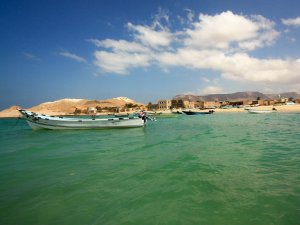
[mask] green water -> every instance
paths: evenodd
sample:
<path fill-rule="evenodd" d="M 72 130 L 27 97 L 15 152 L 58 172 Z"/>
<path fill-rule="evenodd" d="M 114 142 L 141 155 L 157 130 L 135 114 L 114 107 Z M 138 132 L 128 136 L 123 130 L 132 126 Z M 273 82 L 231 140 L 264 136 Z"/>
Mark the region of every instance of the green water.
<path fill-rule="evenodd" d="M 32 131 L 25 122 L 12 119 L 0 119 L 0 224 L 31 225 L 67 225 L 108 224 L 114 225 L 125 224 L 154 224 L 253 225 L 267 225 L 271 224 L 286 225 L 300 224 L 300 114 L 275 113 L 271 115 L 259 115 L 243 113 L 191 116 L 183 116 L 176 118 L 163 118 L 149 124 L 144 128 L 112 130 L 64 131 Z"/>

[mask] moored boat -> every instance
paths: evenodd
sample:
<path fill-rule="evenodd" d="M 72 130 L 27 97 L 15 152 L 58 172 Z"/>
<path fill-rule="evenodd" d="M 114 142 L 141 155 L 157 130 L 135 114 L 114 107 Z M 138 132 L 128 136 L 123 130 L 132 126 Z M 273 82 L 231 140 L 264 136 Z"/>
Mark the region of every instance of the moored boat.
<path fill-rule="evenodd" d="M 209 114 L 213 114 L 214 112 L 214 110 L 204 111 L 200 111 L 186 110 L 181 111 L 187 115 L 200 115 Z"/>
<path fill-rule="evenodd" d="M 50 129 L 54 130 L 63 129 L 92 129 L 115 128 L 126 128 L 143 127 L 146 121 L 139 117 L 110 118 L 94 118 L 96 117 L 88 118 L 78 118 L 51 116 L 36 113 L 22 109 L 19 109 L 19 111 L 24 119 L 25 119 L 32 129 L 36 130 L 39 129 Z"/>
<path fill-rule="evenodd" d="M 253 109 L 247 109 L 246 111 L 252 114 L 265 114 L 270 113 L 277 112 L 277 109 L 276 108 L 272 108 L 272 110 L 267 110 Z"/>
<path fill-rule="evenodd" d="M 178 111 L 172 111 L 172 114 L 180 114 L 178 115 L 184 114 L 182 112 L 177 110 Z"/>

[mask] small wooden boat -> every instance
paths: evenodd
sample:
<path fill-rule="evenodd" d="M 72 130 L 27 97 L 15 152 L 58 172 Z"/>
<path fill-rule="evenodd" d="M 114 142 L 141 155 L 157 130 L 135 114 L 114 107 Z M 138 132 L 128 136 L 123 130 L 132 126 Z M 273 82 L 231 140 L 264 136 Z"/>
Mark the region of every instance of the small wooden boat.
<path fill-rule="evenodd" d="M 55 130 L 62 129 L 92 129 L 115 128 L 126 128 L 143 127 L 146 121 L 139 117 L 134 117 L 112 118 L 94 118 L 96 117 L 88 118 L 78 118 L 65 117 L 49 116 L 43 114 L 39 114 L 29 111 L 23 109 L 19 109 L 19 111 L 24 119 L 25 119 L 32 129 L 36 130 L 39 129 L 51 129 Z"/>
<path fill-rule="evenodd" d="M 214 110 L 204 111 L 198 111 L 186 110 L 181 111 L 187 115 L 198 115 L 213 114 L 214 112 Z"/>
<path fill-rule="evenodd" d="M 246 111 L 252 114 L 264 114 L 276 112 L 278 111 L 274 108 L 271 110 L 266 110 L 252 109 L 247 109 Z"/>

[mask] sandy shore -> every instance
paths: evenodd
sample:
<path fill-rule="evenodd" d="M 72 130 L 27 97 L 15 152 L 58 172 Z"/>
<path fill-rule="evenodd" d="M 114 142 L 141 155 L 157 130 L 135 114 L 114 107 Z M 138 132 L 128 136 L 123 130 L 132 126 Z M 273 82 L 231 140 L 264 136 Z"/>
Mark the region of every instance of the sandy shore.
<path fill-rule="evenodd" d="M 278 112 L 299 112 L 300 114 L 300 104 L 296 104 L 294 105 L 285 105 L 275 106 Z M 233 113 L 246 112 L 244 108 L 236 108 L 226 109 L 216 108 L 218 109 L 214 109 L 215 113 Z M 270 110 L 274 107 L 272 106 L 259 106 L 257 107 L 246 107 L 248 108 L 260 110 Z M 155 111 L 158 113 L 171 113 L 170 109 L 165 111 Z M 204 109 L 203 111 L 205 111 Z M 207 109 L 206 111 L 208 111 Z"/>
<path fill-rule="evenodd" d="M 293 105 L 285 105 L 275 106 L 278 112 L 300 112 L 300 104 L 297 104 Z M 222 112 L 245 112 L 245 109 L 243 108 L 234 108 L 230 109 L 217 109 L 213 110 L 217 113 L 220 112 L 224 113 Z M 257 107 L 248 107 L 248 108 L 260 110 L 270 110 L 274 107 L 272 106 L 259 106 Z"/>
<path fill-rule="evenodd" d="M 299 112 L 300 114 L 300 104 L 296 104 L 294 105 L 285 105 L 275 106 L 278 112 Z M 9 110 L 5 110 L 1 112 L 0 113 L 0 118 L 15 118 L 20 116 L 19 112 L 15 109 L 17 108 L 15 107 Z M 244 108 L 233 108 L 229 109 L 214 109 L 215 113 L 243 113 L 245 112 Z M 63 112 L 55 112 L 51 110 L 47 111 L 48 110 L 44 110 L 36 113 L 42 113 L 48 115 L 70 115 Z M 254 109 L 265 110 L 270 110 L 274 107 L 272 106 L 260 106 L 256 107 L 250 107 Z M 165 111 L 155 111 L 158 113 L 171 113 L 170 109 Z"/>

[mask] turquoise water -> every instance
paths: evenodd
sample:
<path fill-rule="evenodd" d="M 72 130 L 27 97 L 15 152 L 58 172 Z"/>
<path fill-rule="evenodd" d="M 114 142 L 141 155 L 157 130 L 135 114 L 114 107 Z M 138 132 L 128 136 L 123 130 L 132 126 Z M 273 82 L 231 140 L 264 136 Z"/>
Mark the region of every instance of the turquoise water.
<path fill-rule="evenodd" d="M 300 223 L 300 114 L 275 113 L 271 115 L 259 115 L 242 113 L 193 116 L 183 116 L 176 118 L 162 118 L 155 122 L 151 122 L 144 128 L 111 130 L 63 131 L 32 131 L 24 121 L 12 119 L 0 119 L 0 225 L 17 224 L 40 225 L 67 224 L 73 225 L 100 224 L 205 224 L 209 225 L 262 224 L 295 225 Z"/>

